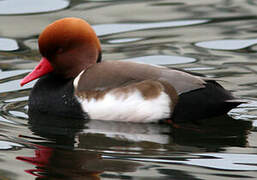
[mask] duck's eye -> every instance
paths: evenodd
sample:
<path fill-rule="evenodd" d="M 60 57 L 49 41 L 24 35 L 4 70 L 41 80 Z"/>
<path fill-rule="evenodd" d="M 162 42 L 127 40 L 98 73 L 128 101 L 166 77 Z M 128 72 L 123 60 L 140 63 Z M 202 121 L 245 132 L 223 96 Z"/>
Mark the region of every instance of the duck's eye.
<path fill-rule="evenodd" d="M 62 53 L 63 52 L 63 48 L 58 48 L 56 52 L 57 53 Z"/>

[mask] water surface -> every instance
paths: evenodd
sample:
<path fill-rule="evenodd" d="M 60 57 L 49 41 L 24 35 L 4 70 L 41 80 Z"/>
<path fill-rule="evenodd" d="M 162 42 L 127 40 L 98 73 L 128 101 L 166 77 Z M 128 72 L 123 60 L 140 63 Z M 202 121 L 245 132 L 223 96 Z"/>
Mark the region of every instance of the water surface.
<path fill-rule="evenodd" d="M 101 1 L 97 0 L 70 1 L 66 0 L 38 1 L 24 0 L 15 5 L 13 0 L 0 1 L 0 111 L 0 179 L 133 179 L 230 179 L 257 179 L 257 85 L 257 57 L 256 53 L 257 5 L 255 1 L 206 1 L 200 0 L 192 1 L 158 1 L 144 0 L 140 1 L 108 0 Z M 228 116 L 212 118 L 202 122 L 198 125 L 183 125 L 183 128 L 173 128 L 165 124 L 138 124 L 80 120 L 41 114 L 28 113 L 28 96 L 34 82 L 23 87 L 19 87 L 19 82 L 37 63 L 40 58 L 37 45 L 38 36 L 45 26 L 57 19 L 72 16 L 86 19 L 93 27 L 101 40 L 104 60 L 130 60 L 138 62 L 180 68 L 202 74 L 206 76 L 221 79 L 220 83 L 239 97 L 250 101 L 231 111 Z"/>

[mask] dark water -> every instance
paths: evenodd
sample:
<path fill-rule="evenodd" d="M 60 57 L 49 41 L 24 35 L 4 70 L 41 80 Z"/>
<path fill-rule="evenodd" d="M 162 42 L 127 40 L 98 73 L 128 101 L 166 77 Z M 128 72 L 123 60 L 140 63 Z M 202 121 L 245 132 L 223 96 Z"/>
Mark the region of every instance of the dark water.
<path fill-rule="evenodd" d="M 240 1 L 232 0 L 159 1 L 155 0 L 134 1 L 118 0 L 86 0 L 82 1 L 50 0 L 5 0 L 0 2 L 0 112 L 0 179 L 71 179 L 135 179 L 139 180 L 168 179 L 257 179 L 257 173 L 257 66 L 257 2 L 253 0 L 244 0 Z M 93 121 L 88 122 L 78 119 L 74 120 L 40 114 L 27 114 L 27 99 L 33 83 L 24 87 L 19 87 L 19 82 L 25 74 L 33 68 L 40 58 L 37 48 L 37 37 L 46 25 L 57 19 L 69 16 L 81 17 L 91 23 L 99 36 L 102 44 L 104 60 L 131 60 L 139 62 L 156 64 L 189 70 L 223 80 L 220 83 L 240 97 L 249 100 L 249 104 L 244 104 L 230 112 L 228 116 L 213 118 L 197 127 L 187 126 L 183 128 L 172 128 L 162 124 L 136 124 Z"/>

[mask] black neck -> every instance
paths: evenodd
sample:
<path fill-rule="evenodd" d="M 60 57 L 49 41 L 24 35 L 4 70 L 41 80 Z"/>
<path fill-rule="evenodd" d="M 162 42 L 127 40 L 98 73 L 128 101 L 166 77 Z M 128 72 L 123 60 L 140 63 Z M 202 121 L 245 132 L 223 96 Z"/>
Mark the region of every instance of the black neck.
<path fill-rule="evenodd" d="M 29 99 L 29 111 L 37 111 L 43 113 L 55 114 L 60 115 L 67 117 L 84 117 L 85 115 L 82 110 L 81 107 L 74 96 L 73 79 L 63 79 L 53 74 L 49 74 L 45 76 L 40 78 L 34 86 L 31 92 Z"/>

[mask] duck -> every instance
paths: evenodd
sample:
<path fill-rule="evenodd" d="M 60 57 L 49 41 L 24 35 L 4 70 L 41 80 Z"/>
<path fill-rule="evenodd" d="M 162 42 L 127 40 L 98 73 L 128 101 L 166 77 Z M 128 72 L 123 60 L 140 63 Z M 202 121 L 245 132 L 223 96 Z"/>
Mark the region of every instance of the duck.
<path fill-rule="evenodd" d="M 72 17 L 67 17 L 55 21 L 47 26 L 40 35 L 38 39 L 38 46 L 42 59 L 32 72 L 23 78 L 20 84 L 22 86 L 36 79 L 40 79 L 35 84 L 30 93 L 29 100 L 29 111 L 33 112 L 37 111 L 42 113 L 53 114 L 70 117 L 79 117 L 98 120 L 143 123 L 154 123 L 163 120 L 174 122 L 188 122 L 226 114 L 232 109 L 244 102 L 232 95 L 232 93 L 221 86 L 216 80 L 197 75 L 194 73 L 179 69 L 127 61 L 108 60 L 102 61 L 102 51 L 100 41 L 92 27 L 84 19 Z"/>

